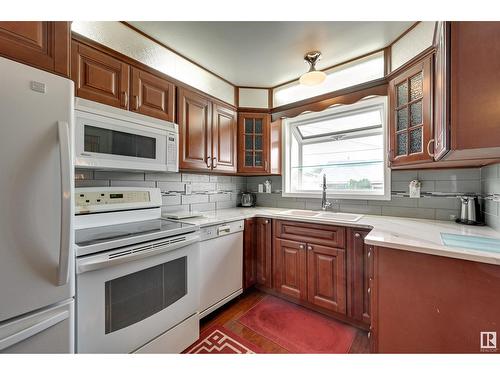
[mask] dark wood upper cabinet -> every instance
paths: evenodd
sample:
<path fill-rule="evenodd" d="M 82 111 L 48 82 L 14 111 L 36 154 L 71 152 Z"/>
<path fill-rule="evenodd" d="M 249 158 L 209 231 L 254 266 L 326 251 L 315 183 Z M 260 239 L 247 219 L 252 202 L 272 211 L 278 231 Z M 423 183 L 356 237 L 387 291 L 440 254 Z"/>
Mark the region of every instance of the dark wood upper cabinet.
<path fill-rule="evenodd" d="M 237 169 L 237 115 L 235 110 L 221 103 L 213 102 L 213 109 L 212 134 L 212 152 L 213 170 L 219 172 L 227 172 L 236 173 Z"/>
<path fill-rule="evenodd" d="M 76 96 L 124 109 L 128 109 L 129 103 L 129 79 L 130 69 L 129 65 L 111 56 L 76 41 L 72 41 L 72 60 L 71 77 L 75 83 Z"/>
<path fill-rule="evenodd" d="M 283 120 L 279 119 L 270 123 L 270 150 L 269 159 L 270 169 L 269 173 L 273 175 L 281 175 L 282 159 L 282 121 Z"/>
<path fill-rule="evenodd" d="M 256 260 L 256 283 L 267 288 L 272 288 L 272 224 L 270 219 L 264 218 L 257 218 L 255 232 L 256 238 L 255 242 Z"/>
<path fill-rule="evenodd" d="M 133 67 L 131 70 L 131 91 L 130 110 L 146 115 L 173 122 L 174 120 L 175 96 L 175 88 L 174 84 L 164 79 L 139 69 Z"/>
<path fill-rule="evenodd" d="M 389 155 L 391 165 L 395 166 L 399 165 L 420 163 L 434 160 L 429 152 L 430 142 L 432 138 L 432 104 L 433 100 L 432 85 L 432 54 L 417 62 L 394 78 L 389 83 L 389 142 L 390 146 Z"/>
<path fill-rule="evenodd" d="M 69 77 L 70 73 L 70 22 L 66 22 L 60 21 L 56 22 L 42 21 L 0 21 L 0 55 L 35 67 Z"/>
<path fill-rule="evenodd" d="M 256 284 L 256 218 L 245 219 L 244 229 L 243 250 L 243 289 L 247 289 L 251 287 Z"/>
<path fill-rule="evenodd" d="M 278 292 L 298 300 L 307 300 L 307 258 L 306 243 L 275 238 L 274 243 L 274 287 Z"/>
<path fill-rule="evenodd" d="M 452 149 L 459 151 L 470 149 L 493 149 L 488 154 L 482 150 L 481 156 L 499 157 L 500 136 L 499 105 L 500 101 L 498 83 L 500 79 L 500 22 L 451 22 L 451 99 L 451 133 Z"/>
<path fill-rule="evenodd" d="M 368 328 L 371 321 L 371 305 L 370 301 L 371 289 L 371 281 L 373 277 L 373 247 L 370 245 L 365 245 L 364 240 L 369 231 L 365 231 L 356 229 L 349 229 L 347 241 L 347 272 L 348 316 L 356 320 L 365 323 Z"/>
<path fill-rule="evenodd" d="M 179 136 L 179 168 L 190 170 L 211 170 L 212 166 L 211 139 L 212 135 L 210 123 L 211 123 L 211 103 L 209 99 L 201 95 L 183 88 L 179 88 L 178 93 L 178 114 Z"/>
<path fill-rule="evenodd" d="M 436 32 L 436 50 L 434 64 L 434 121 L 433 148 L 434 160 L 438 161 L 444 157 L 449 150 L 451 141 L 450 136 L 449 97 L 450 77 L 449 73 L 450 67 L 449 23 L 440 21 L 438 24 Z"/>
<path fill-rule="evenodd" d="M 308 301 L 314 305 L 337 313 L 346 314 L 346 289 L 345 266 L 345 250 L 319 245 L 311 244 L 307 244 L 307 271 Z"/>
<path fill-rule="evenodd" d="M 238 172 L 248 174 L 269 174 L 271 170 L 270 159 L 269 161 L 270 149 L 270 115 L 261 113 L 239 113 L 238 118 Z"/>
<path fill-rule="evenodd" d="M 177 96 L 178 104 L 177 120 L 179 125 L 180 139 L 179 150 L 180 154 L 179 168 L 184 170 L 203 171 L 211 171 L 223 173 L 237 173 L 237 132 L 236 111 L 231 107 L 201 94 L 179 87 Z"/>

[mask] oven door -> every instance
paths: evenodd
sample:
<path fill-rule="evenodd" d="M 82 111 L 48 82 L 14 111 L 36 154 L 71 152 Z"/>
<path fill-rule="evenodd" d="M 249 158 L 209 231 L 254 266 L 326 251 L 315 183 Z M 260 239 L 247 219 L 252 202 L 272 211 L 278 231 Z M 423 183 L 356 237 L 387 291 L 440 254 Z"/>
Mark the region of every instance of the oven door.
<path fill-rule="evenodd" d="M 141 244 L 134 248 L 122 249 L 79 258 L 77 260 L 77 353 L 130 353 L 197 313 L 199 304 L 198 272 L 199 268 L 199 238 L 197 234 L 182 235 L 168 240 L 169 244 L 152 248 L 147 244 Z"/>
<path fill-rule="evenodd" d="M 75 137 L 75 165 L 78 167 L 110 169 L 165 171 L 169 169 L 167 161 L 167 130 L 152 126 L 147 126 L 143 124 L 81 111 L 75 111 L 76 116 Z"/>

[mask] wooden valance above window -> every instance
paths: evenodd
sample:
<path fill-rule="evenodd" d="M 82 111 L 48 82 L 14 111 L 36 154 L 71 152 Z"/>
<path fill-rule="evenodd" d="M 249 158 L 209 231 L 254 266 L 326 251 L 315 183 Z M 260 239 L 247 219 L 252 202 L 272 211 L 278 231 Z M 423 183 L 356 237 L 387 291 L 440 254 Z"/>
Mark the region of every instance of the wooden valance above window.
<path fill-rule="evenodd" d="M 282 118 L 293 118 L 305 112 L 318 112 L 337 104 L 352 104 L 366 97 L 373 96 L 386 96 L 388 86 L 386 78 L 382 78 L 325 94 L 277 107 L 271 110 L 272 121 Z"/>

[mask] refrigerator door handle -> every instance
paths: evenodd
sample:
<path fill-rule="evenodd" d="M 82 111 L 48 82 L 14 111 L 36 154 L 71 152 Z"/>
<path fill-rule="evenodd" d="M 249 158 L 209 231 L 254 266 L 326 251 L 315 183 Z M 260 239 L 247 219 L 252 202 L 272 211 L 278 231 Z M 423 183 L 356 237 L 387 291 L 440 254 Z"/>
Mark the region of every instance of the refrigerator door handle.
<path fill-rule="evenodd" d="M 42 321 L 36 323 L 22 330 L 0 340 L 0 352 L 5 349 L 14 345 L 43 331 L 69 318 L 69 311 L 63 311 L 55 314 Z"/>
<path fill-rule="evenodd" d="M 66 122 L 58 121 L 58 134 L 60 150 L 61 189 L 61 211 L 60 234 L 60 246 L 59 263 L 57 279 L 57 284 L 60 286 L 67 284 L 69 277 L 69 260 L 71 245 L 71 230 L 70 226 L 71 222 L 71 159 L 69 124 Z"/>

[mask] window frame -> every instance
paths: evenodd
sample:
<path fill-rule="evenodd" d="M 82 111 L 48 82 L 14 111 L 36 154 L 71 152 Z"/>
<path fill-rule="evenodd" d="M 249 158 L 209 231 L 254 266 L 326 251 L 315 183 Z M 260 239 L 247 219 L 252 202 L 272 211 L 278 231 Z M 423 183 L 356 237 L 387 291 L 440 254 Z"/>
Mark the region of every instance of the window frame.
<path fill-rule="evenodd" d="M 383 194 L 368 194 L 364 192 L 339 193 L 331 190 L 327 190 L 327 198 L 332 199 L 375 200 L 391 200 L 391 170 L 388 165 L 388 153 L 386 152 L 388 144 L 388 100 L 387 96 L 372 96 L 374 97 L 365 98 L 353 104 L 345 105 L 335 105 L 323 111 L 306 113 L 293 118 L 283 120 L 282 133 L 283 144 L 282 157 L 283 162 L 282 177 L 282 197 L 311 198 L 321 198 L 323 192 L 310 190 L 296 191 L 291 191 L 291 148 L 292 137 L 301 132 L 297 127 L 320 119 L 340 117 L 350 113 L 360 113 L 377 108 L 381 110 L 382 124 L 384 180 L 384 190 Z M 336 134 L 348 134 L 350 131 L 337 133 L 334 132 L 316 137 L 306 137 L 301 144 L 310 144 L 323 142 Z M 368 135 L 374 130 L 372 126 L 364 129 L 356 130 L 356 133 L 364 132 Z M 302 157 L 302 151 L 298 155 L 300 164 Z"/>

